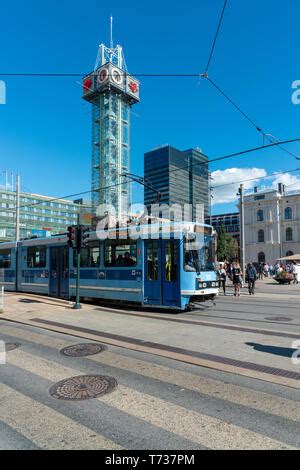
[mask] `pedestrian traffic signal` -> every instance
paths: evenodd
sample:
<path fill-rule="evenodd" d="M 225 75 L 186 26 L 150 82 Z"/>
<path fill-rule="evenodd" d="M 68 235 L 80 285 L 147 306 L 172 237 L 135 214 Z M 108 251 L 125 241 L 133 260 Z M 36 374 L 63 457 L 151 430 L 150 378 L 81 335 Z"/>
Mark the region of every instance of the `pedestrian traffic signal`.
<path fill-rule="evenodd" d="M 74 247 L 75 243 L 75 228 L 73 226 L 69 226 L 67 230 L 67 232 L 68 242 L 67 242 L 70 247 Z"/>

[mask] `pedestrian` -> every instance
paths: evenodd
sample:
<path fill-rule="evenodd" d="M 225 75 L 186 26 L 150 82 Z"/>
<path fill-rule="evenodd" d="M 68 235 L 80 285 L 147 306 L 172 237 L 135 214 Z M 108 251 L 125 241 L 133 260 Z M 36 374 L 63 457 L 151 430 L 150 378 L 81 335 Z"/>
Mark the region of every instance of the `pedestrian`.
<path fill-rule="evenodd" d="M 292 268 L 293 278 L 294 276 L 293 284 L 298 284 L 299 280 L 298 282 L 298 268 L 296 264 L 296 262 L 293 262 Z"/>
<path fill-rule="evenodd" d="M 277 261 L 274 267 L 274 271 L 275 277 L 280 271 L 280 265 L 278 261 Z"/>
<path fill-rule="evenodd" d="M 220 263 L 220 266 L 218 271 L 219 287 L 220 289 L 221 287 L 223 288 L 223 292 L 226 297 L 226 264 L 222 263 Z"/>
<path fill-rule="evenodd" d="M 265 277 L 269 277 L 269 265 L 266 263 L 264 266 L 264 273 Z"/>
<path fill-rule="evenodd" d="M 226 273 L 229 279 L 232 281 L 232 273 L 233 267 L 232 263 L 230 263 L 226 265 Z"/>
<path fill-rule="evenodd" d="M 232 277 L 234 288 L 234 296 L 240 296 L 240 290 L 242 283 L 242 274 L 243 274 L 240 266 L 238 262 L 235 262 L 234 264 L 233 262 Z"/>
<path fill-rule="evenodd" d="M 258 268 L 259 276 L 259 280 L 263 280 L 263 278 L 264 268 L 263 263 L 260 263 Z"/>
<path fill-rule="evenodd" d="M 273 265 L 271 264 L 270 263 L 269 270 L 269 276 L 272 277 L 273 277 L 274 271 Z"/>
<path fill-rule="evenodd" d="M 247 267 L 246 274 L 247 274 L 248 284 L 249 295 L 254 295 L 255 283 L 257 277 L 257 273 L 256 269 L 253 264 L 254 263 L 249 263 Z"/>

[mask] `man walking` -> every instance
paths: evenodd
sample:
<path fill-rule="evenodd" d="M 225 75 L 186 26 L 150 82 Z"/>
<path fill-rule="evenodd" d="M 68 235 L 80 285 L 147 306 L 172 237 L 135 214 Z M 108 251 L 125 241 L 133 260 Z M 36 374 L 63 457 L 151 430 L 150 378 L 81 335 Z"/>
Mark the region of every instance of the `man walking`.
<path fill-rule="evenodd" d="M 298 282 L 298 268 L 296 264 L 296 263 L 295 261 L 292 265 L 292 269 L 293 277 L 294 277 L 293 284 L 298 284 L 299 280 Z"/>
<path fill-rule="evenodd" d="M 252 263 L 249 263 L 247 267 L 246 273 L 248 281 L 248 285 L 249 295 L 254 295 L 255 282 L 257 277 L 257 273 L 256 269 Z"/>

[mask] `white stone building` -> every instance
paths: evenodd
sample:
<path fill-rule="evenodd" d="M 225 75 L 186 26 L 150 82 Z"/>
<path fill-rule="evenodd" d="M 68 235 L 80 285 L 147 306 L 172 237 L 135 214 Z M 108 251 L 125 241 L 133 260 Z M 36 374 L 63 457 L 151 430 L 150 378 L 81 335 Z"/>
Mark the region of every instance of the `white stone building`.
<path fill-rule="evenodd" d="M 277 259 L 287 255 L 300 254 L 300 191 L 285 191 L 284 185 L 278 184 L 278 190 L 257 191 L 256 187 L 253 194 L 245 195 L 244 200 L 245 222 L 245 262 L 265 262 L 274 264 Z"/>

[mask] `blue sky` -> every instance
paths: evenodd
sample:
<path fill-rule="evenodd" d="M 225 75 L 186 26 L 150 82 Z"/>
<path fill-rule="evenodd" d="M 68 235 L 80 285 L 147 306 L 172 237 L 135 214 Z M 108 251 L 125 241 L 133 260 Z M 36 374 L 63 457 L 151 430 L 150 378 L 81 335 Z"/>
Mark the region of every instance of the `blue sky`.
<path fill-rule="evenodd" d="M 60 196 L 90 189 L 90 161 L 91 147 L 90 106 L 81 99 L 81 88 L 76 78 L 3 77 L 1 73 L 25 72 L 58 73 L 87 73 L 94 68 L 98 43 L 109 41 L 109 15 L 114 16 L 114 42 L 123 45 L 128 69 L 131 74 L 164 73 L 201 73 L 205 66 L 222 6 L 223 0 L 188 0 L 181 2 L 165 0 L 146 2 L 108 2 L 93 0 L 84 3 L 67 0 L 38 1 L 34 0 L 1 3 L 0 54 L 0 80 L 5 80 L 7 88 L 7 105 L 0 105 L 0 171 L 7 170 L 21 173 L 22 188 L 38 193 Z M 300 78 L 300 69 L 298 56 L 300 4 L 296 1 L 284 2 L 280 0 L 229 0 L 209 72 L 212 79 L 233 99 L 266 131 L 281 139 L 300 137 L 300 107 L 291 103 L 291 83 Z M 211 158 L 260 145 L 263 137 L 206 81 L 199 82 L 198 78 L 159 78 L 143 77 L 141 81 L 141 103 L 133 108 L 131 139 L 131 172 L 143 174 L 143 153 L 161 144 L 168 143 L 180 149 L 199 147 Z M 300 167 L 300 162 L 278 149 L 274 148 L 246 156 L 222 161 L 211 165 L 211 171 L 222 170 L 216 174 L 216 183 L 230 180 L 224 170 L 236 167 L 235 177 L 241 174 L 244 178 L 277 171 L 283 171 Z M 214 206 L 214 213 L 235 209 L 228 194 L 216 198 L 225 202 Z M 300 142 L 287 146 L 290 150 L 300 155 Z M 135 201 L 142 201 L 142 190 L 135 187 Z"/>

